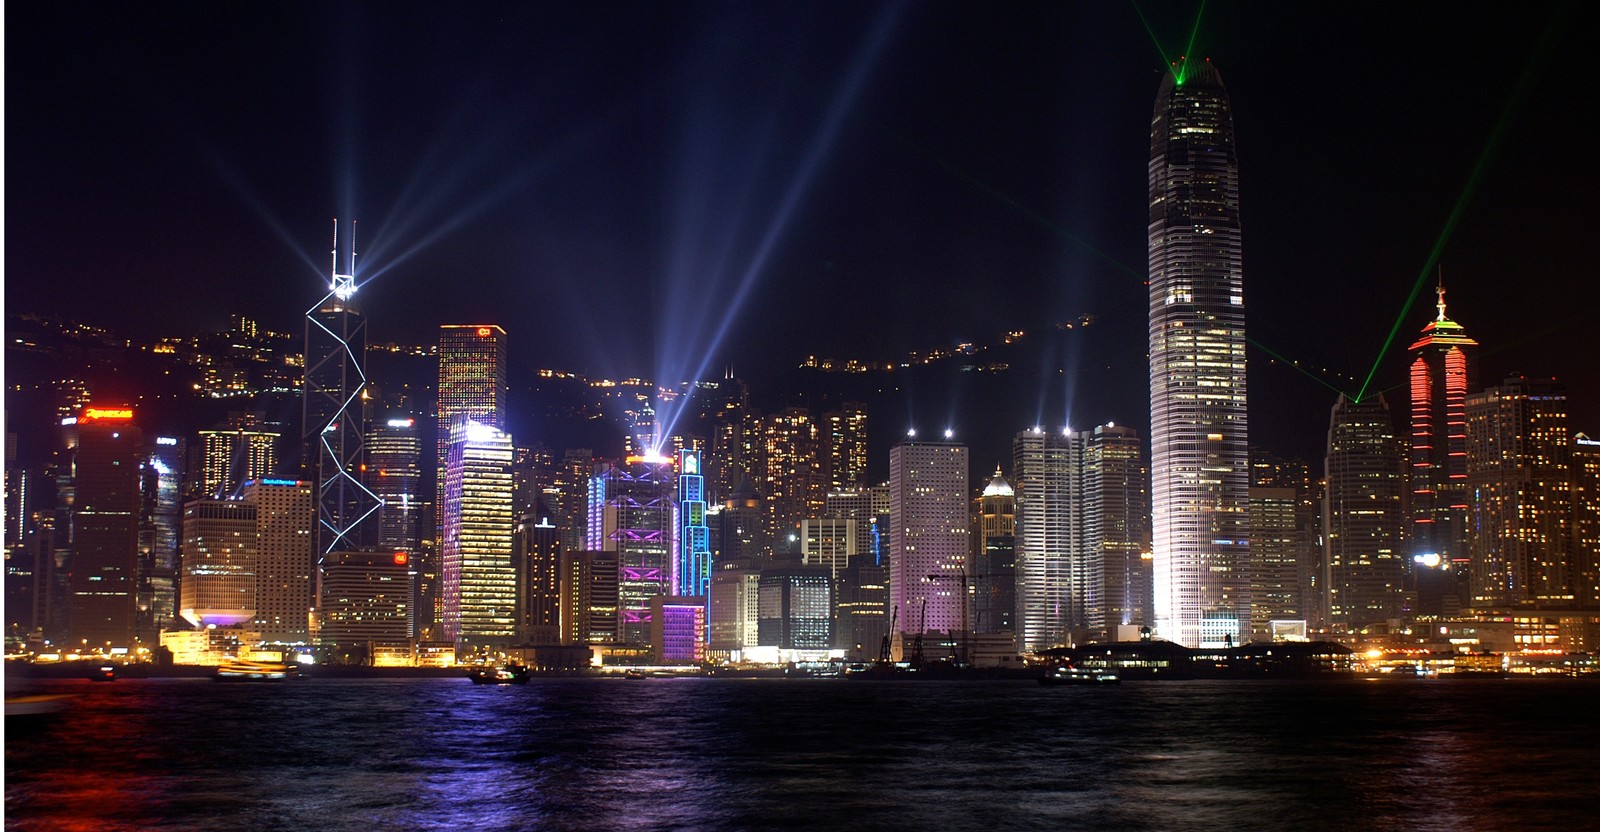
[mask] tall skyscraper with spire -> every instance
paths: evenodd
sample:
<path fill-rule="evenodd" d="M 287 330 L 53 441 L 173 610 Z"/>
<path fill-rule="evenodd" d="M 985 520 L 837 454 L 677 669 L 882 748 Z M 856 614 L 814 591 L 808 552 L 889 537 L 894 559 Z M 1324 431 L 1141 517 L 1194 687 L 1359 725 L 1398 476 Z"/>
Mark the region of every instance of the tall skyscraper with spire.
<path fill-rule="evenodd" d="M 339 273 L 337 225 L 336 220 L 331 282 L 328 293 L 306 313 L 306 340 L 303 397 L 303 462 L 307 479 L 318 482 L 317 555 L 336 550 L 353 549 L 370 544 L 363 521 L 375 514 L 381 502 L 363 483 L 365 459 L 362 409 L 367 383 L 365 368 L 367 339 L 366 320 L 354 298 L 358 288 L 353 276 L 356 253 L 352 241 L 346 273 Z"/>
<path fill-rule="evenodd" d="M 1471 559 L 1467 544 L 1469 500 L 1465 399 L 1475 387 L 1476 341 L 1466 336 L 1463 326 L 1447 318 L 1443 282 L 1437 287 L 1437 317 L 1424 327 L 1418 340 L 1411 345 L 1411 481 L 1409 545 L 1414 582 L 1418 595 L 1418 613 L 1451 615 L 1466 598 Z"/>
<path fill-rule="evenodd" d="M 1181 60 L 1163 80 L 1153 112 L 1149 174 L 1149 349 L 1150 355 L 1154 603 L 1157 635 L 1192 647 L 1238 641 L 1250 624 L 1248 517 L 1249 476 L 1242 254 L 1236 149 L 1229 100 L 1218 71 L 1210 63 Z"/>

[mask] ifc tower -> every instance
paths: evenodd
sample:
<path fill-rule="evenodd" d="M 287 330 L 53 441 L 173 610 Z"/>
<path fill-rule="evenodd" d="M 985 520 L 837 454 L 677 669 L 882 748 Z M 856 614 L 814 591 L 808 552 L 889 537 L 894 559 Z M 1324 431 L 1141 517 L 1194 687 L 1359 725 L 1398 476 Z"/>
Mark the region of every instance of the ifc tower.
<path fill-rule="evenodd" d="M 1149 172 L 1149 350 L 1150 355 L 1154 612 L 1157 635 L 1193 647 L 1243 643 L 1249 635 L 1248 453 L 1245 334 L 1237 157 L 1229 100 L 1218 71 L 1208 62 L 1178 61 L 1164 78 L 1153 111 Z"/>

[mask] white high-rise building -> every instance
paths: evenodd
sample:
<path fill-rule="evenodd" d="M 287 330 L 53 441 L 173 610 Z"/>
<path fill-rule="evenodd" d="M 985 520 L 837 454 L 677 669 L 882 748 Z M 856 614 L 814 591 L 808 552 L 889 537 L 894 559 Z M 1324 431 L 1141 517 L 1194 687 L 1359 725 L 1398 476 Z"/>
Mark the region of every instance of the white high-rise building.
<path fill-rule="evenodd" d="M 1018 642 L 1025 653 L 1068 644 L 1072 628 L 1078 625 L 1073 614 L 1072 572 L 1078 525 L 1072 521 L 1076 482 L 1072 438 L 1064 432 L 1049 432 L 1036 428 L 1018 434 L 1013 441 L 1013 488 L 1016 502 L 1015 563 Z"/>
<path fill-rule="evenodd" d="M 891 608 L 897 611 L 894 640 L 900 645 L 900 655 L 907 655 L 906 639 L 931 632 L 955 638 L 969 629 L 965 580 L 969 545 L 968 514 L 969 449 L 953 442 L 923 442 L 908 440 L 894 446 L 890 454 L 890 582 Z"/>
<path fill-rule="evenodd" d="M 1182 60 L 1163 79 L 1153 112 L 1149 172 L 1149 351 L 1150 357 L 1154 602 L 1156 635 L 1192 647 L 1238 643 L 1250 628 L 1248 513 L 1249 468 L 1246 393 L 1246 353 L 1237 157 L 1229 100 L 1217 70 L 1208 62 Z"/>

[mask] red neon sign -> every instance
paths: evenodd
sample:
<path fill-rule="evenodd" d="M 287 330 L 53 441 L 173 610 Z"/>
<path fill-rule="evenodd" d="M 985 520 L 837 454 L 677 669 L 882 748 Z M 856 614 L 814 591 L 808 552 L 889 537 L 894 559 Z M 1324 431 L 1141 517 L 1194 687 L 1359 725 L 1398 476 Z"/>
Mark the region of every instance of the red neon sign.
<path fill-rule="evenodd" d="M 109 420 L 131 420 L 134 414 L 132 409 L 126 408 L 102 408 L 90 407 L 84 409 L 80 418 L 85 421 L 102 419 Z"/>

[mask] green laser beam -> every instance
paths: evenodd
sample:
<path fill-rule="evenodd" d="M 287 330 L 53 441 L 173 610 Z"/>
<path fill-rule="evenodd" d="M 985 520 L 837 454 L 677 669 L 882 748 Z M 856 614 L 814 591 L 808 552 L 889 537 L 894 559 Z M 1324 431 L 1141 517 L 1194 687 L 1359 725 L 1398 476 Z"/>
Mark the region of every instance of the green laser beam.
<path fill-rule="evenodd" d="M 1198 9 L 1193 26 L 1192 26 L 1185 53 L 1180 56 L 1181 65 L 1175 82 L 1180 86 L 1184 84 L 1188 74 L 1187 70 L 1188 62 L 1194 58 L 1194 46 L 1205 7 L 1205 0 L 1202 0 Z"/>
<path fill-rule="evenodd" d="M 1554 16 L 1543 34 L 1488 139 L 1451 211 L 1386 339 L 1355 398 L 1358 403 L 1363 400 L 1367 391 L 1418 297 L 1436 266 L 1489 165 L 1502 143 L 1512 117 L 1525 97 L 1533 79 L 1550 51 L 1558 30 L 1558 24 L 1565 15 L 1565 8 Z"/>
<path fill-rule="evenodd" d="M 1257 341 L 1253 338 L 1246 336 L 1247 343 L 1266 353 L 1270 356 L 1305 375 L 1325 387 L 1337 393 L 1344 394 L 1344 391 L 1303 367 L 1297 362 L 1288 359 Z"/>
<path fill-rule="evenodd" d="M 1175 68 L 1175 64 L 1166 53 L 1144 13 L 1139 7 L 1137 3 L 1130 0 L 1130 2 L 1162 59 L 1164 68 L 1168 71 L 1174 73 L 1174 78 L 1178 78 Z"/>

